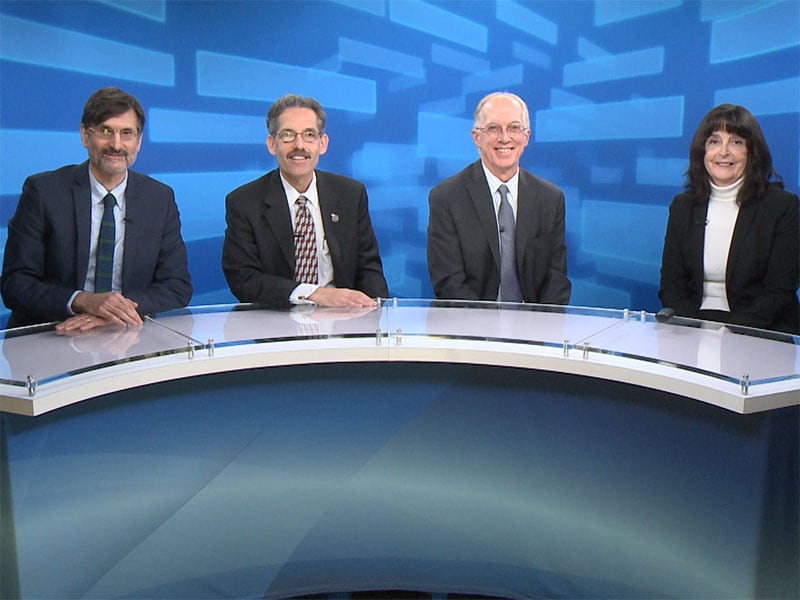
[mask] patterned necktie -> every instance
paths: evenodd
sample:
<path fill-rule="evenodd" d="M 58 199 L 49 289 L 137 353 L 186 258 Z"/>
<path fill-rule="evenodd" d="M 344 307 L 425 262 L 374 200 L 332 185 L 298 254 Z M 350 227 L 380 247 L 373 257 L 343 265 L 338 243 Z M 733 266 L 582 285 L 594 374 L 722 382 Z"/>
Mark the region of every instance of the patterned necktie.
<path fill-rule="evenodd" d="M 104 210 L 100 227 L 97 245 L 95 268 L 95 292 L 109 292 L 112 288 L 113 260 L 115 240 L 115 222 L 113 210 L 116 202 L 115 196 L 109 192 L 104 199 Z"/>
<path fill-rule="evenodd" d="M 522 302 L 523 299 L 519 282 L 516 261 L 515 234 L 515 222 L 513 210 L 508 200 L 508 187 L 504 184 L 498 188 L 501 196 L 501 200 L 498 215 L 498 220 L 500 235 L 501 276 L 500 297 L 501 302 Z"/>
<path fill-rule="evenodd" d="M 318 269 L 315 228 L 313 218 L 307 206 L 307 199 L 303 196 L 299 196 L 296 201 L 297 209 L 295 217 L 294 242 L 295 246 L 295 280 L 299 283 L 305 283 L 318 284 Z"/>

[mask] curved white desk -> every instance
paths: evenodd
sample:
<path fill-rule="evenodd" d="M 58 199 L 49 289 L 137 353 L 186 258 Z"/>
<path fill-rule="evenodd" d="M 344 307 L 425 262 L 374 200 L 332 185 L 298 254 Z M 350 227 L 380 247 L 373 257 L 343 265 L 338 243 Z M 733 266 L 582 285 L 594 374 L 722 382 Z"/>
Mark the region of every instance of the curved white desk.
<path fill-rule="evenodd" d="M 165 598 L 282 598 L 304 594 L 396 589 L 469 593 L 513 598 L 640 597 L 797 597 L 798 585 L 800 403 L 797 338 L 769 339 L 764 332 L 739 333 L 711 324 L 672 325 L 654 322 L 653 315 L 610 310 L 397 301 L 371 311 L 270 311 L 241 307 L 203 307 L 164 315 L 136 330 L 108 330 L 74 338 L 58 337 L 48 327 L 4 338 L 0 424 L 0 597 Z"/>
<path fill-rule="evenodd" d="M 172 313 L 146 322 L 140 330 L 111 329 L 73 338 L 57 336 L 49 327 L 16 337 L 7 336 L 3 343 L 4 362 L 0 364 L 0 410 L 34 416 L 93 397 L 138 386 L 199 375 L 263 367 L 336 362 L 400 361 L 466 363 L 526 368 L 580 375 L 643 386 L 685 396 L 743 414 L 800 404 L 800 339 L 792 336 L 766 336 L 766 332 L 681 320 L 692 325 L 657 323 L 652 314 L 610 310 L 547 307 L 509 306 L 500 310 L 494 303 L 453 303 L 418 301 L 387 301 L 381 308 L 367 311 L 330 309 L 275 311 L 206 307 Z"/>

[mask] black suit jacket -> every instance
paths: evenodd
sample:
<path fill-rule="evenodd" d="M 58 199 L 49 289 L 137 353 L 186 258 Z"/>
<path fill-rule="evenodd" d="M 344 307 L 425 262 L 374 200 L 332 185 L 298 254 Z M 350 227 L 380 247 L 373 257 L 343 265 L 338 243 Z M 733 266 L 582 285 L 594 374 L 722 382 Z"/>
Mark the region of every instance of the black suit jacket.
<path fill-rule="evenodd" d="M 800 309 L 798 305 L 797 291 L 800 278 L 800 248 L 798 196 L 785 191 L 773 183 L 764 199 L 745 203 L 741 206 L 733 232 L 726 269 L 726 288 L 730 311 L 728 322 L 749 326 L 800 334 Z M 703 265 L 705 226 L 708 202 L 693 204 L 687 192 L 676 196 L 671 203 L 663 250 L 659 296 L 663 306 L 672 308 L 679 316 L 698 317 L 703 294 L 704 269 Z"/>
<path fill-rule="evenodd" d="M 429 219 L 427 241 L 428 269 L 435 296 L 439 298 L 493 301 L 497 299 L 500 283 L 500 257 L 497 220 L 491 193 L 480 160 L 435 186 L 429 194 Z M 565 207 L 563 191 L 550 183 L 520 168 L 516 225 L 516 250 L 519 279 L 524 302 L 552 304 L 568 304 L 572 285 L 566 276 Z"/>
<path fill-rule="evenodd" d="M 30 176 L 25 181 L 15 214 L 9 221 L 0 288 L 5 305 L 12 310 L 8 327 L 65 319 L 68 315 L 66 305 L 73 291 L 83 289 L 89 261 L 91 221 L 91 193 L 88 162 Z M 124 296 L 138 303 L 138 313 L 147 314 L 185 306 L 191 298 L 192 290 L 185 247 L 180 232 L 180 220 L 172 188 L 147 176 L 129 170 L 126 192 L 126 219 L 121 291 Z"/>
<path fill-rule="evenodd" d="M 291 292 L 298 285 L 294 280 L 295 260 L 293 230 L 290 211 L 279 173 L 276 169 L 232 191 L 226 198 L 226 227 L 222 256 L 222 267 L 231 291 L 240 301 L 276 306 L 286 306 Z M 369 214 L 366 190 L 363 184 L 350 178 L 318 170 L 316 174 L 318 196 L 325 234 L 333 266 L 335 287 L 356 289 L 371 297 L 388 297 L 388 290 Z"/>

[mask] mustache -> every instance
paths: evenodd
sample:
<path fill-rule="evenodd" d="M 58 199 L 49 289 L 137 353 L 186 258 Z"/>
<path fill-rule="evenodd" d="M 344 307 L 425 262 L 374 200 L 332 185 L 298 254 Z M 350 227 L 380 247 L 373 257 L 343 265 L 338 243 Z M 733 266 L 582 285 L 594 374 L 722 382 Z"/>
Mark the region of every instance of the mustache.
<path fill-rule="evenodd" d="M 116 150 L 108 148 L 102 151 L 102 155 L 105 156 L 113 155 L 114 156 L 122 156 L 128 159 L 128 152 L 123 149 Z"/>

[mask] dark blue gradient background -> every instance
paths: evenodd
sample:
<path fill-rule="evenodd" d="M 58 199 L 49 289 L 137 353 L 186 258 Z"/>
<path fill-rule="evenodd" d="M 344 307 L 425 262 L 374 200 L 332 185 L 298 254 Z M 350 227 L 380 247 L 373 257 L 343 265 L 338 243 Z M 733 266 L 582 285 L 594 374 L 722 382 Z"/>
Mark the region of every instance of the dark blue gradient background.
<path fill-rule="evenodd" d="M 275 598 L 304 593 L 398 588 L 525 597 L 706 598 L 791 597 L 798 594 L 798 408 L 742 416 L 690 400 L 632 386 L 563 375 L 505 368 L 413 363 L 287 367 L 217 375 L 122 392 L 34 418 L 2 414 L 6 484 L 3 488 L 4 516 L 13 515 L 15 536 L 3 527 L 3 582 L 10 587 L 18 565 L 19 594 L 25 598 Z"/>

